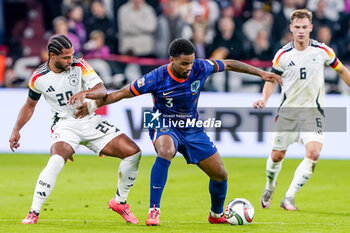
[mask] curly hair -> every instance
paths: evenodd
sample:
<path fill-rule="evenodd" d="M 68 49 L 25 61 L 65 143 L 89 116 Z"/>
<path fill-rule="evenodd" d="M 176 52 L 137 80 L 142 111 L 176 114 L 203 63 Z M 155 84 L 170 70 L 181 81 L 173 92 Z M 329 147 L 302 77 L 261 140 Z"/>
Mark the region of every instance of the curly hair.
<path fill-rule="evenodd" d="M 183 38 L 179 38 L 174 40 L 170 44 L 168 52 L 170 56 L 175 57 L 182 55 L 190 55 L 194 53 L 195 53 L 195 48 L 193 44 L 188 40 Z"/>

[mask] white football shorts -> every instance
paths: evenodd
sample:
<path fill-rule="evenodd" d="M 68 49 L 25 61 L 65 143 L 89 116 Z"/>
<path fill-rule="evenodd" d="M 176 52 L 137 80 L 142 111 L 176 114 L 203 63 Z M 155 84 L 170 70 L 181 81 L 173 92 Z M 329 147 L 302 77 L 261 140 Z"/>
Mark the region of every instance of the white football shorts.
<path fill-rule="evenodd" d="M 123 133 L 119 129 L 112 125 L 107 122 L 102 116 L 98 115 L 93 115 L 91 116 L 87 116 L 82 119 L 66 118 L 60 119 L 55 121 L 51 129 L 51 145 L 57 142 L 62 141 L 68 143 L 73 149 L 75 151 L 79 144 L 83 145 L 98 154 L 99 154 L 104 147 L 113 139 Z"/>
<path fill-rule="evenodd" d="M 283 118 L 284 117 L 278 117 L 275 125 L 275 129 L 273 135 L 273 149 L 282 151 L 287 150 L 288 146 L 294 143 L 299 141 L 299 137 L 304 145 L 312 141 L 319 142 L 323 144 L 324 140 L 323 130 L 323 122 L 324 124 L 323 118 L 317 117 L 306 120 L 301 121 Z"/>

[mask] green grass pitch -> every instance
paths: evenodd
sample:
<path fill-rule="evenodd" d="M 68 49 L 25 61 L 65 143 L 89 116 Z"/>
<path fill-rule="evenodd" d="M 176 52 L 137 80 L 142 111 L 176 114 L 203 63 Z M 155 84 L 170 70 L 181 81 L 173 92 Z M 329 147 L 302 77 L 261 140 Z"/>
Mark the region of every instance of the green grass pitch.
<path fill-rule="evenodd" d="M 300 210 L 296 212 L 288 212 L 279 207 L 280 202 L 289 185 L 295 169 L 301 160 L 286 159 L 278 180 L 278 184 L 271 207 L 266 210 L 261 209 L 259 201 L 265 182 L 265 159 L 224 158 L 224 163 L 229 175 L 227 197 L 225 203 L 236 197 L 246 198 L 252 203 L 255 209 L 255 216 L 253 222 L 249 225 L 242 226 L 220 225 L 210 225 L 207 220 L 210 206 L 210 200 L 208 190 L 208 178 L 201 170 L 194 165 L 187 165 L 183 157 L 176 157 L 172 162 L 169 172 L 168 181 L 162 197 L 161 227 L 150 227 L 145 225 L 149 202 L 149 176 L 155 157 L 151 156 L 146 156 L 142 158 L 138 177 L 128 199 L 134 214 L 138 217 L 140 224 L 136 225 L 126 224 L 119 215 L 108 209 L 107 203 L 113 196 L 116 190 L 117 182 L 116 174 L 120 160 L 113 158 L 98 158 L 94 156 L 75 156 L 75 163 L 68 162 L 58 177 L 55 189 L 43 207 L 38 224 L 34 225 L 22 225 L 21 221 L 26 215 L 31 203 L 36 180 L 40 172 L 47 163 L 48 155 L 14 154 L 1 154 L 0 162 L 0 232 L 8 233 L 53 232 L 126 232 L 130 233 L 137 232 L 199 232 L 260 232 L 350 232 L 350 160 L 320 160 L 312 178 L 297 195 L 295 201 Z"/>

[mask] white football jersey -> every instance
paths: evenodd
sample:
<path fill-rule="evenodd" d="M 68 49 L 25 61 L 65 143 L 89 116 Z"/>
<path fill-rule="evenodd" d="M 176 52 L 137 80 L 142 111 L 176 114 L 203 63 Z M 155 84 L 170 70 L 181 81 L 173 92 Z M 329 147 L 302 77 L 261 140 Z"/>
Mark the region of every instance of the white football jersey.
<path fill-rule="evenodd" d="M 273 67 L 272 72 L 281 75 L 283 82 L 280 107 L 302 107 L 323 108 L 324 104 L 325 89 L 324 70 L 324 66 L 330 66 L 334 69 L 338 69 L 341 63 L 340 63 L 332 49 L 323 43 L 320 43 L 314 40 L 310 40 L 310 44 L 305 50 L 301 51 L 296 50 L 291 42 L 286 45 L 277 52 L 273 60 Z"/>
<path fill-rule="evenodd" d="M 73 117 L 73 113 L 76 111 L 75 107 L 67 104 L 68 99 L 73 95 L 85 90 L 92 88 L 99 83 L 103 83 L 101 79 L 90 65 L 83 59 L 74 58 L 73 62 L 69 70 L 59 73 L 55 73 L 49 69 L 47 62 L 39 66 L 38 69 L 33 72 L 29 82 L 29 89 L 30 87 L 29 96 L 33 99 L 38 100 L 42 94 L 49 105 L 54 117 L 65 118 Z"/>

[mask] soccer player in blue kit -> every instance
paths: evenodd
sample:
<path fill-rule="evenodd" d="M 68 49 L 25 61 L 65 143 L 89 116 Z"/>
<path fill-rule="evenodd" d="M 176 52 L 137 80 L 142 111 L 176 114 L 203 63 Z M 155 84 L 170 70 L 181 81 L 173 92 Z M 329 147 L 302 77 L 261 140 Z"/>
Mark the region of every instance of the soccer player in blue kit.
<path fill-rule="evenodd" d="M 207 60 L 195 59 L 195 49 L 192 43 L 185 39 L 175 39 L 169 46 L 170 63 L 162 66 L 145 75 L 123 88 L 108 94 L 105 98 L 86 103 L 74 114 L 78 118 L 93 112 L 100 106 L 120 101 L 125 98 L 129 98 L 147 93 L 152 93 L 154 101 L 154 111 L 161 114 L 160 118 L 170 116 L 172 121 L 188 119 L 198 119 L 197 105 L 201 89 L 207 78 L 213 73 L 227 70 L 251 74 L 259 76 L 266 81 L 281 83 L 280 76 L 259 69 L 244 63 L 234 60 Z M 150 194 L 150 208 L 146 225 L 160 225 L 160 200 L 167 180 L 168 170 L 172 159 L 178 150 L 185 158 L 187 163 L 195 164 L 209 176 L 209 190 L 211 197 L 211 208 L 208 220 L 212 223 L 228 223 L 223 212 L 223 207 L 226 195 L 227 185 L 227 173 L 217 149 L 205 132 L 203 127 L 190 127 L 184 128 L 172 127 L 158 129 L 150 127 L 149 134 L 157 153 L 157 157 L 151 171 Z"/>

